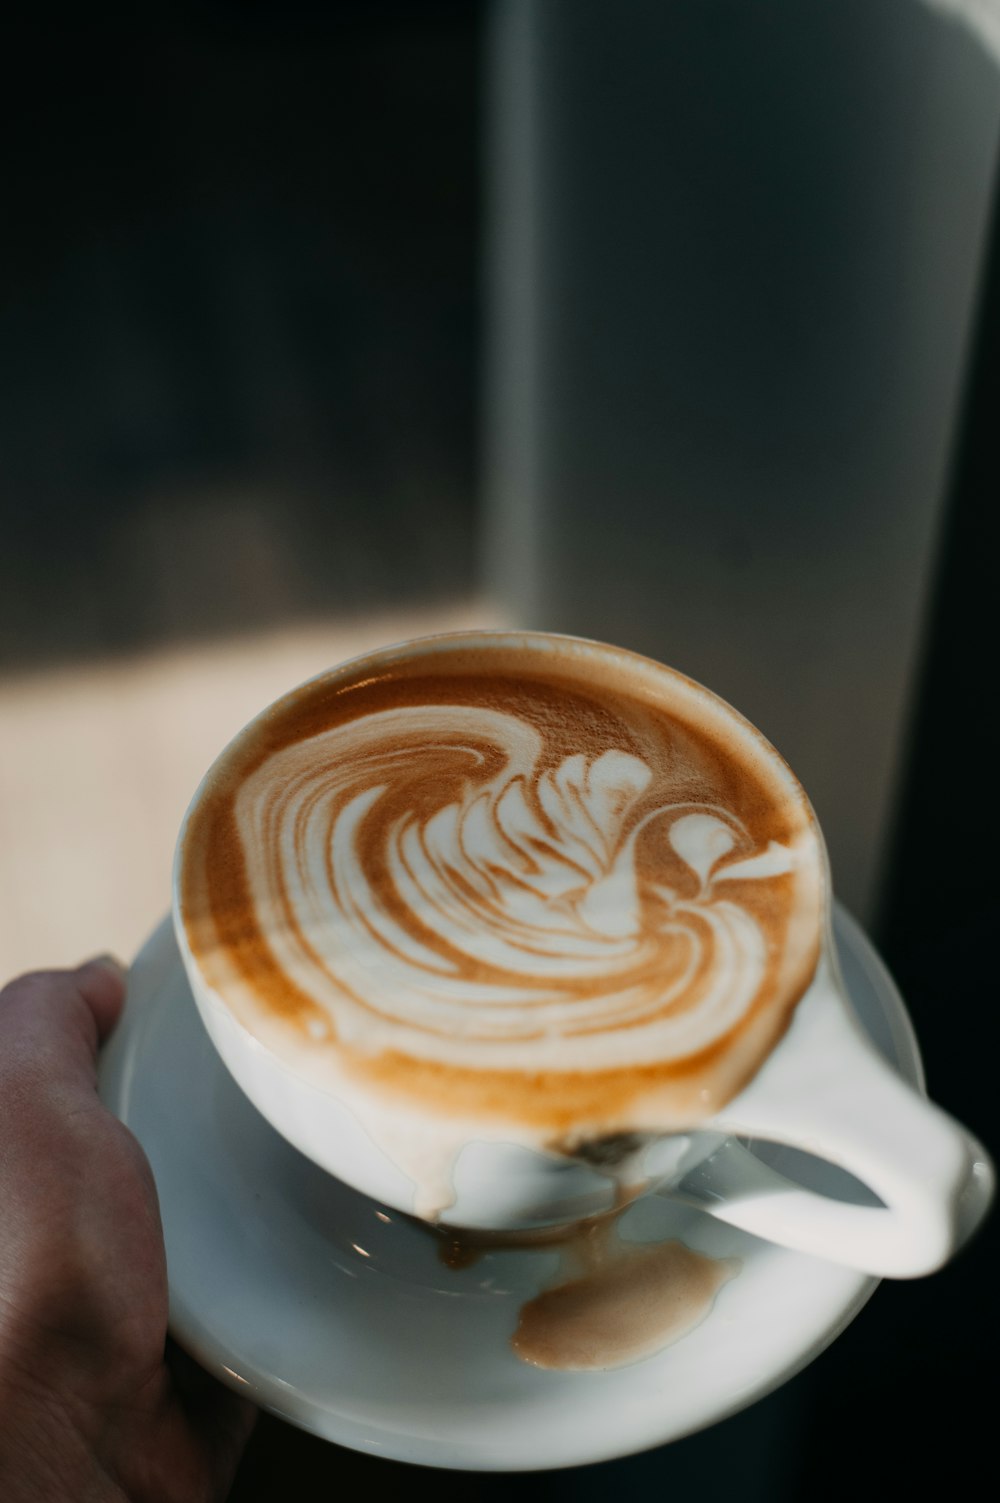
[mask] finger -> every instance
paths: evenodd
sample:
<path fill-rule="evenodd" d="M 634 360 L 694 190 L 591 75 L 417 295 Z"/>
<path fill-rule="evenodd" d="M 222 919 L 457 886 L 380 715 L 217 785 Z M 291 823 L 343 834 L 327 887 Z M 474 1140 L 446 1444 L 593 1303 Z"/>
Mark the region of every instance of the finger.
<path fill-rule="evenodd" d="M 98 1030 L 99 1042 L 103 1043 L 118 1020 L 124 1005 L 127 975 L 126 967 L 114 955 L 104 954 L 80 965 L 74 973 L 79 990 L 93 1013 Z"/>
<path fill-rule="evenodd" d="M 120 968 L 101 957 L 72 971 L 45 971 L 29 973 L 13 981 L 0 992 L 0 1074 L 39 1080 L 48 1086 L 83 1086 L 92 1091 L 96 1083 L 96 1054 L 101 1039 L 106 1036 L 120 1012 L 124 996 L 124 978 Z"/>
<path fill-rule="evenodd" d="M 221 1482 L 230 1481 L 258 1418 L 258 1410 L 252 1402 L 215 1379 L 172 1339 L 167 1339 L 166 1360 L 176 1391 L 188 1418 Z"/>

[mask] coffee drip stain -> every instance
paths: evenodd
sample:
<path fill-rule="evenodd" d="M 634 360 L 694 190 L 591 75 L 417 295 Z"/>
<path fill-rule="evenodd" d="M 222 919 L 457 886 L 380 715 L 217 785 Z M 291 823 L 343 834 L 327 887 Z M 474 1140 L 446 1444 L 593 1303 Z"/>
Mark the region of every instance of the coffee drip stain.
<path fill-rule="evenodd" d="M 680 1339 L 706 1319 L 719 1289 L 740 1270 L 739 1259 L 712 1259 L 675 1240 L 649 1245 L 624 1243 L 618 1236 L 615 1220 L 566 1243 L 567 1273 L 573 1265 L 580 1271 L 561 1279 L 523 1306 L 511 1346 L 522 1360 L 538 1368 L 577 1371 L 604 1371 L 629 1364 L 653 1355 Z"/>
<path fill-rule="evenodd" d="M 416 1222 L 417 1225 L 429 1226 L 438 1240 L 437 1253 L 439 1260 L 446 1266 L 457 1271 L 473 1266 L 482 1258 L 492 1253 L 510 1251 L 543 1251 L 549 1248 L 560 1248 L 573 1234 L 576 1229 L 561 1225 L 504 1231 L 468 1229 L 452 1227 L 442 1223 L 434 1225 Z"/>
<path fill-rule="evenodd" d="M 615 1369 L 654 1355 L 685 1336 L 709 1315 L 718 1291 L 741 1271 L 741 1259 L 716 1259 L 693 1250 L 677 1239 L 646 1244 L 627 1242 L 620 1235 L 618 1223 L 634 1193 L 626 1189 L 614 1211 L 573 1224 L 510 1232 L 478 1232 L 438 1226 L 438 1257 L 449 1269 L 467 1269 L 488 1253 L 517 1250 L 558 1251 L 561 1262 L 553 1282 L 522 1306 L 511 1346 L 521 1360 L 540 1369 L 583 1372 Z"/>

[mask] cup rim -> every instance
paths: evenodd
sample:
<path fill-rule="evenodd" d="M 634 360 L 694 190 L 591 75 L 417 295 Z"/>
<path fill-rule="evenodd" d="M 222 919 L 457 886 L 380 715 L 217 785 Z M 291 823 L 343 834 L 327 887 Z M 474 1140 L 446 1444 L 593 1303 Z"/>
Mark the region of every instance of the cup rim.
<path fill-rule="evenodd" d="M 372 650 L 362 652 L 307 677 L 261 708 L 228 739 L 202 775 L 186 807 L 175 843 L 172 870 L 172 890 L 176 895 L 184 835 L 191 817 L 207 787 L 229 755 L 269 716 L 279 714 L 287 705 L 319 684 L 352 677 L 359 666 L 385 667 L 394 662 L 404 662 L 428 652 L 481 646 L 514 649 L 544 650 L 545 642 L 577 649 L 608 660 L 619 659 L 651 679 L 666 677 L 674 683 L 692 706 L 704 706 L 712 716 L 735 725 L 750 746 L 756 747 L 804 810 L 816 836 L 823 859 L 824 894 L 829 908 L 830 897 L 827 848 L 816 813 L 803 785 L 780 751 L 746 715 L 722 696 L 683 671 L 640 652 L 581 635 L 536 629 L 468 628 L 399 639 Z"/>
<path fill-rule="evenodd" d="M 582 636 L 550 631 L 502 628 L 471 628 L 404 638 L 361 653 L 311 675 L 263 707 L 234 733 L 209 765 L 194 791 L 179 827 L 172 868 L 172 916 L 178 943 L 186 963 L 236 1026 L 244 1040 L 294 1078 L 303 1078 L 301 1068 L 274 1039 L 261 1038 L 206 975 L 188 935 L 181 899 L 186 836 L 192 817 L 227 761 L 270 715 L 278 717 L 301 695 L 306 695 L 319 684 L 355 679 L 362 668 L 379 669 L 439 652 L 487 649 L 542 652 L 554 648 L 613 665 L 617 663 L 640 676 L 635 691 L 643 696 L 666 683 L 670 687 L 663 702 L 697 727 L 699 720 L 725 737 L 736 733 L 741 739 L 732 760 L 753 759 L 766 784 L 770 783 L 775 796 L 791 797 L 815 845 L 815 898 L 817 921 L 818 957 L 830 950 L 832 929 L 832 890 L 827 849 L 819 822 L 802 784 L 779 751 L 751 721 L 725 699 L 679 669 L 633 650 Z M 785 1021 L 747 1079 L 751 1078 L 777 1047 L 815 973 L 815 966 L 796 1000 L 785 1009 Z M 340 1094 L 341 1087 L 326 1086 L 309 1070 L 306 1077 L 324 1093 Z"/>

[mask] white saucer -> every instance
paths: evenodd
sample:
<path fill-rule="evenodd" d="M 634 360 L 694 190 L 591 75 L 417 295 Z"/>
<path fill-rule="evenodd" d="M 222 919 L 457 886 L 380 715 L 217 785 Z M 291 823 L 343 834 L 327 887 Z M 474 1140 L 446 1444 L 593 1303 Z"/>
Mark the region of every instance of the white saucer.
<path fill-rule="evenodd" d="M 329 1440 L 391 1458 L 441 1467 L 487 1470 L 537 1469 L 600 1461 L 671 1441 L 744 1408 L 800 1370 L 843 1330 L 877 1286 L 872 1278 L 769 1245 L 658 1196 L 631 1206 L 620 1226 L 624 1236 L 641 1240 L 672 1236 L 711 1256 L 740 1258 L 743 1265 L 701 1325 L 655 1357 L 606 1373 L 551 1373 L 526 1366 L 509 1347 L 521 1304 L 551 1278 L 558 1260 L 553 1252 L 493 1252 L 461 1271 L 443 1265 L 433 1236 L 338 1183 L 291 1148 L 249 1104 L 217 1058 L 194 1006 L 170 927 L 165 919 L 133 964 L 126 1012 L 102 1059 L 99 1085 L 104 1102 L 132 1128 L 151 1160 L 160 1194 L 170 1276 L 172 1332 L 206 1369 L 274 1413 Z M 835 927 L 847 987 L 874 1040 L 907 1078 L 923 1086 L 918 1052 L 901 1000 L 868 940 L 841 909 Z M 817 1188 L 843 1193 L 839 1173 L 784 1150 L 767 1150 L 771 1161 Z"/>

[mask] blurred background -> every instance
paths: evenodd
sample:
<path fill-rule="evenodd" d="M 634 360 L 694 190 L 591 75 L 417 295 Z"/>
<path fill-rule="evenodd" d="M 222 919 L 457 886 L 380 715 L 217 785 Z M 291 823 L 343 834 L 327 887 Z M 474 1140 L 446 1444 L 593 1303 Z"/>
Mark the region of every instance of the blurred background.
<path fill-rule="evenodd" d="M 0 253 L 0 971 L 71 962 L 108 947 L 130 957 L 167 908 L 172 841 L 191 791 L 224 741 L 267 701 L 313 672 L 363 649 L 424 631 L 507 622 L 598 636 L 646 651 L 709 683 L 763 728 L 803 778 L 829 837 L 837 890 L 878 940 L 912 1009 L 934 1095 L 1000 1152 L 996 1074 L 997 736 L 990 713 L 1000 453 L 1000 223 L 995 212 L 1000 76 L 985 0 L 977 33 L 946 0 L 320 0 L 167 1 L 122 13 L 19 19 L 5 46 L 4 224 Z M 944 1466 L 956 1487 L 977 1475 L 997 1317 L 993 1227 L 952 1268 L 918 1285 L 887 1285 L 827 1354 L 775 1396 L 705 1434 L 640 1459 L 517 1481 L 519 1489 L 601 1496 L 618 1487 L 696 1487 L 702 1499 L 875 1498 Z M 366 1484 L 400 1496 L 413 1484 L 408 1468 L 340 1452 L 267 1421 L 253 1443 L 233 1497 L 271 1498 L 295 1479 Z M 510 1479 L 438 1475 L 434 1485 L 472 1498 L 500 1496 Z"/>

